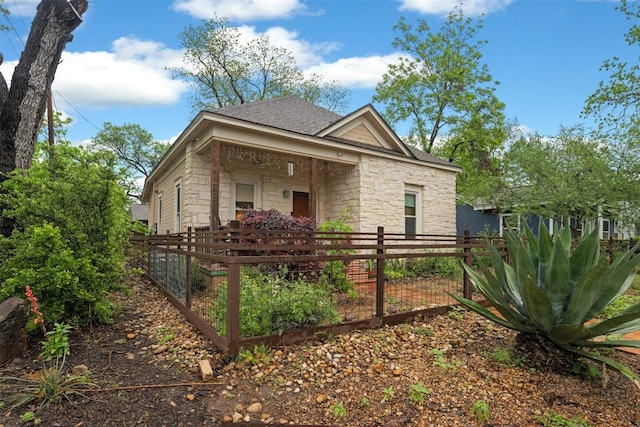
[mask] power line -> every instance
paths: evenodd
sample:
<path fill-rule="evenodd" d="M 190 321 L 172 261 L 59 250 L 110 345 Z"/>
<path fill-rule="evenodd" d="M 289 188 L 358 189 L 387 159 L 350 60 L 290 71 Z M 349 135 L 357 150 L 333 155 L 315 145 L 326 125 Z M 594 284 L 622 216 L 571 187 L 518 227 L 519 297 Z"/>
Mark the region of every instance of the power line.
<path fill-rule="evenodd" d="M 89 124 L 99 131 L 101 129 L 97 126 L 87 118 L 67 100 L 66 99 L 60 92 L 56 90 L 55 93 L 72 109 L 84 120 Z"/>

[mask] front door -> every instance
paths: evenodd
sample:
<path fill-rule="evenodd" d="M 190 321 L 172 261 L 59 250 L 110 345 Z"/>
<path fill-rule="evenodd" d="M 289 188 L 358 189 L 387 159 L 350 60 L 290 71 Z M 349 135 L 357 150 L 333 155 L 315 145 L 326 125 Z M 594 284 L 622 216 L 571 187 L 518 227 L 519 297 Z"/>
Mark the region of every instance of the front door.
<path fill-rule="evenodd" d="M 292 216 L 297 217 L 309 217 L 309 192 L 301 192 L 293 191 L 293 209 Z"/>

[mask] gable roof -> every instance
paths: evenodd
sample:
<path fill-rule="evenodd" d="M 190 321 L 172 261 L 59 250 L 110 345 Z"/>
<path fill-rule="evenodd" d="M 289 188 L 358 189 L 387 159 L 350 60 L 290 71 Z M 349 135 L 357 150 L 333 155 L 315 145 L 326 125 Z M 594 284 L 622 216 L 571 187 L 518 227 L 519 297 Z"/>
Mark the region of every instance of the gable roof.
<path fill-rule="evenodd" d="M 265 125 L 283 130 L 289 131 L 312 136 L 334 123 L 342 119 L 343 116 L 316 105 L 296 96 L 286 96 L 284 97 L 271 99 L 213 109 L 208 112 L 257 124 Z"/>

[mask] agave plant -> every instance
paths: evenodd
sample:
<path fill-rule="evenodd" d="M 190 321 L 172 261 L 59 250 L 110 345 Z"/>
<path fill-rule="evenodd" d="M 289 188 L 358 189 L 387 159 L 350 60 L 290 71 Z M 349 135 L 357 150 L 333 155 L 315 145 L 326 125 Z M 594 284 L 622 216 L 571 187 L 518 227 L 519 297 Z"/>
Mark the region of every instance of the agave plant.
<path fill-rule="evenodd" d="M 545 226 L 541 224 L 537 238 L 527 226 L 525 231 L 526 241 L 512 232 L 506 233 L 506 239 L 510 263 L 504 262 L 495 246 L 490 248 L 492 268 L 480 262 L 480 273 L 463 265 L 476 289 L 482 293 L 500 315 L 473 301 L 454 295 L 459 302 L 494 322 L 528 335 L 533 335 L 555 344 L 562 349 L 582 357 L 601 362 L 630 378 L 640 387 L 639 375 L 621 363 L 585 349 L 597 347 L 640 347 L 640 340 L 624 340 L 604 339 L 613 334 L 623 334 L 640 329 L 640 303 L 635 304 L 616 316 L 604 321 L 595 320 L 608 304 L 626 291 L 633 282 L 640 259 L 640 243 L 609 265 L 608 259 L 600 259 L 599 229 L 595 230 L 582 240 L 572 253 L 570 229 L 566 228 L 551 235 Z"/>

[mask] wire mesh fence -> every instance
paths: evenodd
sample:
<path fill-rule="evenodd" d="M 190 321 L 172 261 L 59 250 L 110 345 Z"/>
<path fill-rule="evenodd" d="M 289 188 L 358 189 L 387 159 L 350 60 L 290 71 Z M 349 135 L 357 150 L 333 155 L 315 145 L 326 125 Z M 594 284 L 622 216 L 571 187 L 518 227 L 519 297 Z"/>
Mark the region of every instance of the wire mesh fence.
<path fill-rule="evenodd" d="M 221 349 L 231 353 L 259 342 L 270 344 L 295 342 L 321 332 L 339 333 L 350 329 L 372 327 L 385 323 L 398 323 L 418 315 L 441 312 L 456 303 L 451 294 L 477 299 L 461 264 L 473 265 L 474 258 L 488 256 L 487 247 L 491 243 L 504 250 L 503 240 L 489 237 L 411 235 L 386 234 L 381 227 L 377 233 L 308 233 L 283 231 L 228 230 L 213 233 L 202 231 L 154 236 L 137 236 L 131 239 L 137 254 L 142 257 L 149 277 L 163 290 L 171 302 L 197 327 Z"/>

